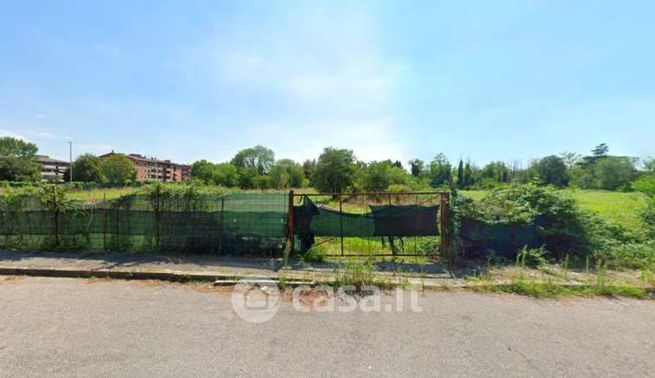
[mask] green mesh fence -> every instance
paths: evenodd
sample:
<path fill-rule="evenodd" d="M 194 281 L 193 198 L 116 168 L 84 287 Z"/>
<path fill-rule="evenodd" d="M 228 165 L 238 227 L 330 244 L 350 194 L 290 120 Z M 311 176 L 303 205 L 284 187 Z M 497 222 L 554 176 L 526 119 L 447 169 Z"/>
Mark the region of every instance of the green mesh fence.
<path fill-rule="evenodd" d="M 45 198 L 26 196 L 3 201 L 0 205 L 0 243 L 4 248 L 21 249 L 54 249 L 104 251 L 132 251 L 211 252 L 225 254 L 279 254 L 284 246 L 288 206 L 288 195 L 284 193 L 237 193 L 223 196 L 201 195 L 189 196 L 158 196 L 136 195 L 122 197 L 116 200 L 92 204 L 58 201 L 57 197 Z"/>
<path fill-rule="evenodd" d="M 296 240 L 295 247 L 302 253 L 312 249 L 319 250 L 328 255 L 383 255 L 387 254 L 426 255 L 436 253 L 440 243 L 438 218 L 440 206 L 434 203 L 440 199 L 440 194 L 423 195 L 411 193 L 407 194 L 370 195 L 328 196 L 314 195 L 315 201 L 307 195 L 297 195 L 300 199 L 298 205 L 294 204 L 294 233 Z"/>
<path fill-rule="evenodd" d="M 480 221 L 471 219 L 465 219 L 461 222 L 460 231 L 460 237 L 463 243 L 463 246 L 467 254 L 484 254 L 489 252 L 489 250 L 493 250 L 496 255 L 508 258 L 514 258 L 518 250 L 525 246 L 532 248 L 539 247 L 543 242 L 539 236 L 538 227 L 537 222 L 532 222 L 528 224 L 506 225 L 500 224 L 490 225 Z"/>
<path fill-rule="evenodd" d="M 317 215 L 312 218 L 311 225 L 311 230 L 315 236 L 340 236 L 343 234 L 344 237 L 355 236 L 374 236 L 375 227 L 373 215 L 369 214 L 359 214 L 341 213 L 337 210 L 331 209 L 323 206 L 319 206 Z"/>

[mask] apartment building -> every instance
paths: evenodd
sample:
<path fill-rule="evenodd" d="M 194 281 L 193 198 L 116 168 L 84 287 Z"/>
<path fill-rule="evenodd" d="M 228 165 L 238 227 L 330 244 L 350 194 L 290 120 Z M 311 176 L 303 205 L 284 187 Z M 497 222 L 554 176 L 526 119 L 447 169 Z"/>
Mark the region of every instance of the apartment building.
<path fill-rule="evenodd" d="M 70 162 L 51 158 L 46 155 L 36 155 L 33 160 L 40 165 L 41 169 L 42 177 L 42 181 L 47 182 L 53 182 L 57 183 L 65 181 L 65 176 L 70 166 Z"/>
<path fill-rule="evenodd" d="M 134 165 L 137 171 L 137 181 L 181 182 L 190 179 L 191 166 L 172 162 L 169 160 L 162 160 L 152 157 L 147 157 L 143 155 L 133 153 L 131 154 L 122 154 L 112 151 L 99 157 L 106 158 L 118 154 L 126 156 Z"/>

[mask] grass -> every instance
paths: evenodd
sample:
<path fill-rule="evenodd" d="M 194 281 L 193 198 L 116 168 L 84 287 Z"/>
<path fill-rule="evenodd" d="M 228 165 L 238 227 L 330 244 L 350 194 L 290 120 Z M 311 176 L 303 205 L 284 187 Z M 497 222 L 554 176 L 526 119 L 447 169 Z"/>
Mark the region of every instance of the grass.
<path fill-rule="evenodd" d="M 635 231 L 643 229 L 644 225 L 640 216 L 647 204 L 646 198 L 643 194 L 635 192 L 628 193 L 584 190 L 564 190 L 567 194 L 574 198 L 581 208 L 588 210 L 604 218 L 609 221 L 623 226 L 631 230 Z"/>
<path fill-rule="evenodd" d="M 655 281 L 650 271 L 617 271 L 607 270 L 602 263 L 592 267 L 587 265 L 584 270 L 580 269 L 570 270 L 566 262 L 561 265 L 555 264 L 546 264 L 535 269 L 526 266 L 524 262 L 517 259 L 516 266 L 488 266 L 483 272 L 467 278 L 468 288 L 476 292 L 507 293 L 530 296 L 537 298 L 582 297 L 592 297 L 597 296 L 651 299 Z"/>
<path fill-rule="evenodd" d="M 564 285 L 552 282 L 539 282 L 528 280 L 518 280 L 510 283 L 500 284 L 484 284 L 473 286 L 474 290 L 480 292 L 507 293 L 523 295 L 539 298 L 555 298 L 581 296 L 586 297 L 600 296 L 645 299 L 650 298 L 649 294 L 645 289 L 633 286 L 623 285 Z"/>
<path fill-rule="evenodd" d="M 89 202 L 99 202 L 106 198 L 108 200 L 112 200 L 135 192 L 138 188 L 127 187 L 125 188 L 111 188 L 103 189 L 81 190 L 74 190 L 69 193 L 69 197 L 74 200 Z"/>
<path fill-rule="evenodd" d="M 610 222 L 621 225 L 632 231 L 637 231 L 642 230 L 644 226 L 641 216 L 642 211 L 646 208 L 646 198 L 643 194 L 635 192 L 626 193 L 595 190 L 587 190 L 565 189 L 561 191 L 574 199 L 582 209 L 592 212 Z M 487 191 L 472 190 L 470 191 L 460 191 L 461 195 L 477 200 L 483 197 Z"/>

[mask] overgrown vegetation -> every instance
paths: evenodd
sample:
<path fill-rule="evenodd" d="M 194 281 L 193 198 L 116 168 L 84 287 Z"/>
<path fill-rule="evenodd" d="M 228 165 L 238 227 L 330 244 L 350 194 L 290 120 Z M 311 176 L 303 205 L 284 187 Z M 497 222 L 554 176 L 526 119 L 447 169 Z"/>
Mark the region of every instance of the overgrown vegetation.
<path fill-rule="evenodd" d="M 525 295 L 540 298 L 552 298 L 578 296 L 583 296 L 590 297 L 595 296 L 624 297 L 642 299 L 646 299 L 650 297 L 648 292 L 643 288 L 627 285 L 565 285 L 551 281 L 543 282 L 535 281 L 527 279 L 520 279 L 512 282 L 503 284 L 489 283 L 481 283 L 473 287 L 474 290 L 483 292 L 506 293 Z"/>
<path fill-rule="evenodd" d="M 353 259 L 349 259 L 339 262 L 335 267 L 333 272 L 335 280 L 331 283 L 336 286 L 350 286 L 355 287 L 357 291 L 361 291 L 363 286 L 371 285 L 381 289 L 391 288 L 395 286 L 390 277 L 385 277 L 377 273 L 372 257 L 363 260 Z"/>
<path fill-rule="evenodd" d="M 573 199 L 554 189 L 530 184 L 493 190 L 478 200 L 461 199 L 457 210 L 462 221 L 474 220 L 491 230 L 501 230 L 506 233 L 513 231 L 498 226 L 522 226 L 531 225 L 535 227 L 536 233 L 532 240 L 534 245 L 544 246 L 538 249 L 518 248 L 512 251 L 492 251 L 499 255 L 507 255 L 512 252 L 529 265 L 543 265 L 547 260 L 560 261 L 566 256 L 571 259 L 573 264 L 582 265 L 586 258 L 591 258 L 594 263 L 602 263 L 613 269 L 645 269 L 652 270 L 655 259 L 653 244 L 646 232 L 631 232 L 623 227 L 606 221 L 579 208 Z"/>

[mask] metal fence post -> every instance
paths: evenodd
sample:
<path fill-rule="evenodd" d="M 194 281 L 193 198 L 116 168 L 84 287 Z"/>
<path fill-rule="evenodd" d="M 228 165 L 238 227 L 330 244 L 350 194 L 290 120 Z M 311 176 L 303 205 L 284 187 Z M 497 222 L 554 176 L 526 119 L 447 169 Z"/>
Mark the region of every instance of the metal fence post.
<path fill-rule="evenodd" d="M 295 226 L 294 221 L 295 223 L 294 212 L 294 191 L 290 189 L 288 197 L 288 203 L 287 226 L 287 237 L 290 244 L 289 249 L 290 247 L 289 254 L 291 257 L 295 257 Z"/>
<path fill-rule="evenodd" d="M 57 201 L 57 197 L 56 186 L 53 186 L 53 200 L 54 220 L 55 242 L 55 247 L 58 247 L 60 243 L 59 238 L 59 205 Z"/>
<path fill-rule="evenodd" d="M 343 224 L 343 220 L 342 201 L 342 197 L 340 193 L 338 196 L 339 200 L 340 228 L 340 242 L 341 254 L 343 257 L 344 253 L 344 243 Z"/>
<path fill-rule="evenodd" d="M 222 254 L 223 250 L 224 229 L 224 208 L 225 200 L 223 196 L 221 199 L 221 203 L 220 224 L 220 228 L 219 249 L 219 254 Z"/>
<path fill-rule="evenodd" d="M 449 226 L 450 204 L 450 192 L 445 192 L 441 194 L 441 221 L 440 227 L 441 235 L 440 252 L 442 257 L 446 256 L 449 250 L 450 241 Z"/>
<path fill-rule="evenodd" d="M 103 192 L 103 251 L 107 251 L 107 245 L 106 241 L 107 235 L 107 209 L 106 194 L 107 193 Z"/>

